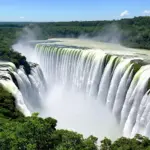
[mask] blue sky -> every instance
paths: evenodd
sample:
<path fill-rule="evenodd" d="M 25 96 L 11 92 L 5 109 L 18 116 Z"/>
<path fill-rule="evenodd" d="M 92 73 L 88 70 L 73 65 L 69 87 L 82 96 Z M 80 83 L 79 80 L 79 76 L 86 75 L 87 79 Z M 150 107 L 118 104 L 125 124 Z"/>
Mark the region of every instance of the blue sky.
<path fill-rule="evenodd" d="M 0 0 L 0 21 L 62 21 L 83 20 L 107 20 L 124 18 L 128 18 L 136 16 L 150 15 L 150 0 Z"/>

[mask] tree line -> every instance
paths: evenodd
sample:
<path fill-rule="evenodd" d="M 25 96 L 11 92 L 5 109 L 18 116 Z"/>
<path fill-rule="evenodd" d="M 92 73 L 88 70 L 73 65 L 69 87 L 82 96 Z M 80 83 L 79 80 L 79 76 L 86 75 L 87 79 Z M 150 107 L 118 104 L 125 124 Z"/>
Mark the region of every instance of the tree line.
<path fill-rule="evenodd" d="M 14 43 L 17 37 L 18 39 L 19 37 L 22 33 L 25 34 L 22 30 L 25 27 L 29 27 L 32 31 L 36 26 L 40 30 L 40 34 L 38 35 L 36 29 L 35 34 L 37 39 L 46 39 L 54 37 L 60 37 L 81 38 L 90 38 L 98 41 L 109 42 L 118 43 L 128 47 L 139 48 L 150 49 L 150 19 L 149 15 L 144 17 L 136 17 L 129 19 L 113 20 L 109 21 L 103 20 L 105 21 L 82 21 L 60 22 L 20 22 L 14 23 L 16 22 L 10 23 L 0 23 L 0 39 L 6 46 L 12 44 L 12 40 Z"/>
<path fill-rule="evenodd" d="M 66 37 L 81 38 L 79 37 L 86 38 L 90 38 L 98 41 L 109 42 L 118 43 L 128 47 L 139 48 L 150 49 L 150 17 L 146 16 L 148 17 L 137 17 L 130 19 L 126 19 L 107 21 L 82 21 L 62 22 L 41 23 L 36 23 L 36 25 L 38 25 L 42 31 L 43 38 L 48 39 L 46 38 L 57 37 Z"/>

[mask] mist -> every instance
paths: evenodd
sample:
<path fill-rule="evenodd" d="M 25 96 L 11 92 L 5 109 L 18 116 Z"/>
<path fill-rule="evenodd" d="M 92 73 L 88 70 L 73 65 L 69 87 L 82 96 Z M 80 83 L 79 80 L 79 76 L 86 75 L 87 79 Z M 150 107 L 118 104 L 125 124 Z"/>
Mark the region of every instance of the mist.
<path fill-rule="evenodd" d="M 27 60 L 31 62 L 39 63 L 39 61 L 37 59 L 36 54 L 34 50 L 34 47 L 32 46 L 31 45 L 29 42 L 34 40 L 38 40 L 41 35 L 42 38 L 42 33 L 41 29 L 37 26 L 32 26 L 34 27 L 30 26 L 32 27 L 27 27 L 23 28 L 23 29 L 20 36 L 19 37 L 17 41 L 13 46 L 12 44 L 12 48 L 16 51 L 20 52 L 22 55 L 26 56 Z"/>
<path fill-rule="evenodd" d="M 105 137 L 112 138 L 110 139 L 114 140 L 121 136 L 121 130 L 115 118 L 107 108 L 99 101 L 98 101 L 91 97 L 87 96 L 83 93 L 75 90 L 71 90 L 67 89 L 60 84 L 55 84 L 52 88 L 48 93 L 47 97 L 44 103 L 43 104 L 44 112 L 42 109 L 41 114 L 41 115 L 45 117 L 51 116 L 58 120 L 57 128 L 60 129 L 66 129 L 78 132 L 84 135 L 84 137 L 89 137 L 87 136 L 93 135 L 97 137 L 101 140 Z"/>
<path fill-rule="evenodd" d="M 98 31 L 96 26 L 95 29 L 91 34 L 91 35 L 85 33 L 84 35 L 84 33 L 79 36 L 78 38 L 81 39 L 88 39 L 96 41 L 105 42 L 110 43 L 121 44 L 122 32 L 120 28 L 117 24 L 114 23 L 106 25 L 100 30 L 102 31 Z"/>
<path fill-rule="evenodd" d="M 56 119 L 58 121 L 57 126 L 58 129 L 66 129 L 78 132 L 84 135 L 84 137 L 89 137 L 87 136 L 93 135 L 97 137 L 101 140 L 105 137 L 111 138 L 113 141 L 122 135 L 120 127 L 112 113 L 102 104 L 94 98 L 92 97 L 86 96 L 85 92 L 80 91 L 80 92 L 75 90 L 71 88 L 70 84 L 70 88 L 67 88 L 62 85 L 62 83 L 59 83 L 51 85 L 52 84 L 47 81 L 47 85 L 48 89 L 45 96 L 43 94 L 42 99 L 40 111 L 40 116 L 44 117 L 52 117 Z M 15 50 L 21 53 L 26 56 L 28 61 L 34 62 L 39 64 L 47 80 L 49 78 L 41 63 L 36 54 L 35 49 L 31 46 L 25 41 L 36 40 L 39 35 L 36 34 L 41 34 L 41 30 L 38 28 L 35 28 L 40 30 L 37 32 L 28 28 L 25 28 L 23 33 L 26 34 L 21 36 L 17 43 L 12 46 L 14 50 Z M 100 35 L 96 37 L 99 39 Z"/>

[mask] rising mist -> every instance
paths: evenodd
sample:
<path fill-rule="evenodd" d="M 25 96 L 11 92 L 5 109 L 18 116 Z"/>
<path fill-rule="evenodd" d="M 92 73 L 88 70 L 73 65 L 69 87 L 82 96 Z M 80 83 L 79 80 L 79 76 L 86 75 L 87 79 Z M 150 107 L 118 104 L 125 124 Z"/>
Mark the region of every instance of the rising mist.
<path fill-rule="evenodd" d="M 100 31 L 96 29 L 98 28 L 96 26 L 95 29 L 91 35 L 90 35 L 86 33 L 81 34 L 78 38 L 81 39 L 87 39 L 97 41 L 106 42 L 110 43 L 121 44 L 122 32 L 120 27 L 115 23 L 111 23 L 111 24 L 106 25 L 103 27 L 102 28 Z"/>

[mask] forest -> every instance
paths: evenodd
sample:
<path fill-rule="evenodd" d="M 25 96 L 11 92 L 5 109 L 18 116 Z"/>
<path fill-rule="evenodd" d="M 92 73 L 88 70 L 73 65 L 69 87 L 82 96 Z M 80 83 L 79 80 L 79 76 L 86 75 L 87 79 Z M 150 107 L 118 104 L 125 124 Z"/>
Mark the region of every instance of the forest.
<path fill-rule="evenodd" d="M 89 38 L 94 40 L 107 42 L 118 43 L 128 47 L 139 48 L 150 49 L 150 17 L 136 17 L 132 19 L 126 19 L 107 21 L 91 21 L 77 22 L 79 21 L 73 22 L 66 22 L 46 23 L 41 23 L 37 24 L 42 30 L 45 38 L 52 37 L 66 37 L 85 38 Z"/>
<path fill-rule="evenodd" d="M 25 32 L 21 30 L 26 27 L 28 27 L 36 33 L 35 39 L 41 39 L 39 40 L 46 39 L 56 37 L 60 37 L 81 38 L 88 38 L 99 41 L 118 43 L 128 47 L 138 48 L 145 49 L 150 49 L 150 19 L 149 15 L 144 17 L 138 17 L 127 19 L 116 20 L 108 21 L 83 21 L 61 22 L 16 22 L 18 23 L 12 22 L 6 22 L 0 23 L 0 47 L 2 46 L 5 48 L 11 45 L 12 43 L 16 42 L 16 39 L 19 39 L 23 32 L 25 35 Z"/>
<path fill-rule="evenodd" d="M 147 138 L 140 135 L 136 135 L 133 139 L 122 137 L 113 142 L 109 138 L 105 138 L 99 143 L 97 143 L 99 137 L 89 136 L 88 138 L 84 138 L 81 134 L 71 131 L 64 130 L 60 130 L 56 129 L 57 125 L 57 120 L 50 118 L 42 118 L 38 116 L 38 113 L 33 113 L 31 117 L 24 117 L 22 113 L 17 110 L 15 106 L 15 98 L 11 94 L 6 91 L 0 86 L 0 150 L 98 150 L 99 148 L 102 150 L 150 150 L 150 139 Z M 34 31 L 35 30 L 40 30 L 39 34 L 34 37 L 37 39 L 46 39 L 54 37 L 86 38 L 90 38 L 94 40 L 109 42 L 119 43 L 126 46 L 130 47 L 139 48 L 150 49 L 150 17 L 136 17 L 132 19 L 126 19 L 107 21 L 88 21 L 56 22 L 37 22 L 33 23 L 29 22 L 23 22 L 19 23 L 13 22 L 6 22 L 0 23 L 0 60 L 13 62 L 18 69 L 22 65 L 23 65 L 27 75 L 30 74 L 30 68 L 29 64 L 24 56 L 19 53 L 14 51 L 11 46 L 15 43 L 21 38 L 23 40 L 29 40 L 26 36 L 26 30 L 22 30 L 27 27 Z"/>
<path fill-rule="evenodd" d="M 83 21 L 61 22 L 16 22 L 18 23 L 13 22 L 11 23 L 7 22 L 0 23 L 0 39 L 1 43 L 0 47 L 3 45 L 3 47 L 7 47 L 13 43 L 11 42 L 16 42 L 16 39 L 20 38 L 21 33 L 22 35 L 22 30 L 24 27 L 28 27 L 32 30 L 34 31 L 34 29 L 36 34 L 35 38 L 40 40 L 45 39 L 56 37 L 60 37 L 81 38 L 88 38 L 99 41 L 118 43 L 128 47 L 138 48 L 145 49 L 150 49 L 150 19 L 149 15 L 144 17 L 138 17 L 127 19 L 116 20 L 108 21 Z M 4 46 L 2 43 L 5 43 Z M 24 31 L 23 32 L 25 35 Z"/>

